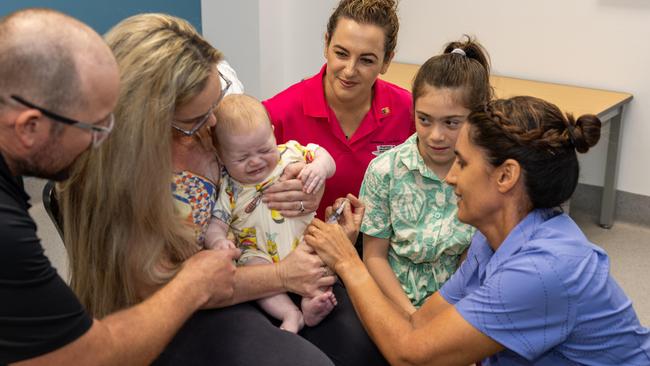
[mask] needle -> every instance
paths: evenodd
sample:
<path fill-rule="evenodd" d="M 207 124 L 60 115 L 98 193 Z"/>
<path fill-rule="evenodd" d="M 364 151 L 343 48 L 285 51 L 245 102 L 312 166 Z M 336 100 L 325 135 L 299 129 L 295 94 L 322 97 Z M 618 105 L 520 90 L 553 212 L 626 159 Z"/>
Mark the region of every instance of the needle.
<path fill-rule="evenodd" d="M 326 222 L 329 223 L 334 223 L 338 222 L 339 217 L 341 216 L 346 203 L 350 201 L 346 198 L 339 207 L 340 208 L 336 209 L 334 213 L 328 218 Z"/>

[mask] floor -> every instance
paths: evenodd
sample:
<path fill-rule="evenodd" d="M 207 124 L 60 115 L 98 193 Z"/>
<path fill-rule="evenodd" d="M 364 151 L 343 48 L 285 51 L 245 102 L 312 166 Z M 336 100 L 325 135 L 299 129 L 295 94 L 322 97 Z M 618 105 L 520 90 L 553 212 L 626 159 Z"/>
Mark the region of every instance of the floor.
<path fill-rule="evenodd" d="M 650 327 L 650 265 L 650 228 L 623 222 L 616 222 L 612 229 L 603 229 L 597 225 L 596 217 L 583 212 L 577 212 L 573 210 L 571 214 L 590 240 L 604 248 L 608 252 L 611 262 L 611 273 L 632 300 L 638 315 L 643 325 Z M 38 179 L 28 178 L 25 182 L 26 188 L 32 199 L 32 207 L 30 211 L 38 226 L 38 233 L 43 242 L 46 254 L 63 277 L 67 278 L 68 273 L 65 249 L 57 232 L 44 209 L 41 198 L 44 182 Z"/>

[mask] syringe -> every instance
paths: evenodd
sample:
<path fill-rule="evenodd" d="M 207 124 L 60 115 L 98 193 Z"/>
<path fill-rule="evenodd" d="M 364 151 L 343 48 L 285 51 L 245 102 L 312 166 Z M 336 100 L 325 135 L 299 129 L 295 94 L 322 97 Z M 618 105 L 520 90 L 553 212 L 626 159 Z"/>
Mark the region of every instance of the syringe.
<path fill-rule="evenodd" d="M 348 201 L 347 197 L 335 211 L 332 215 L 329 216 L 326 222 L 329 223 L 337 223 L 344 209 L 346 203 L 349 203 L 349 199 Z"/>

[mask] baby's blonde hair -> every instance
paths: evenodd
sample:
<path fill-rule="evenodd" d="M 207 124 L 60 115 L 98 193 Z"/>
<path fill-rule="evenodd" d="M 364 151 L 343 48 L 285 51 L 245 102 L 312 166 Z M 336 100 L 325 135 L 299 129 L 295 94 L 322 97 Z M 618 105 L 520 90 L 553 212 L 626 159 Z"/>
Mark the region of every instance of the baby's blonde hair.
<path fill-rule="evenodd" d="M 224 97 L 215 111 L 217 122 L 212 134 L 213 142 L 218 149 L 223 143 L 224 134 L 240 134 L 249 132 L 257 129 L 263 126 L 270 126 L 271 123 L 265 108 L 258 100 L 251 96 L 244 94 L 234 94 Z"/>

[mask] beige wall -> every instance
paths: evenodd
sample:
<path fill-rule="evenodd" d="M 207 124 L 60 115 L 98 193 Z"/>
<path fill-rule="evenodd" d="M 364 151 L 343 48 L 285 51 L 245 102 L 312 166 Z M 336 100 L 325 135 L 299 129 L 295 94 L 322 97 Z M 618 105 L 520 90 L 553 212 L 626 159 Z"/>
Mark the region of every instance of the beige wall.
<path fill-rule="evenodd" d="M 490 52 L 495 74 L 630 92 L 635 95 L 625 119 L 617 189 L 650 196 L 650 61 L 650 0 L 555 0 L 538 1 L 504 0 L 485 1 L 473 0 L 401 0 L 400 5 L 401 28 L 396 57 L 396 61 L 420 63 L 441 50 L 443 44 L 466 33 L 477 36 Z M 337 0 L 250 0 L 228 1 L 203 0 L 204 33 L 218 45 L 228 43 L 223 48 L 254 95 L 265 99 L 303 77 L 315 73 L 323 62 L 322 45 L 327 18 Z M 608 135 L 606 128 L 601 143 L 583 158 L 582 183 L 602 185 L 604 171 L 602 167 Z M 213 22 L 242 24 L 238 29 L 213 33 Z M 254 13 L 239 17 L 248 6 Z"/>

